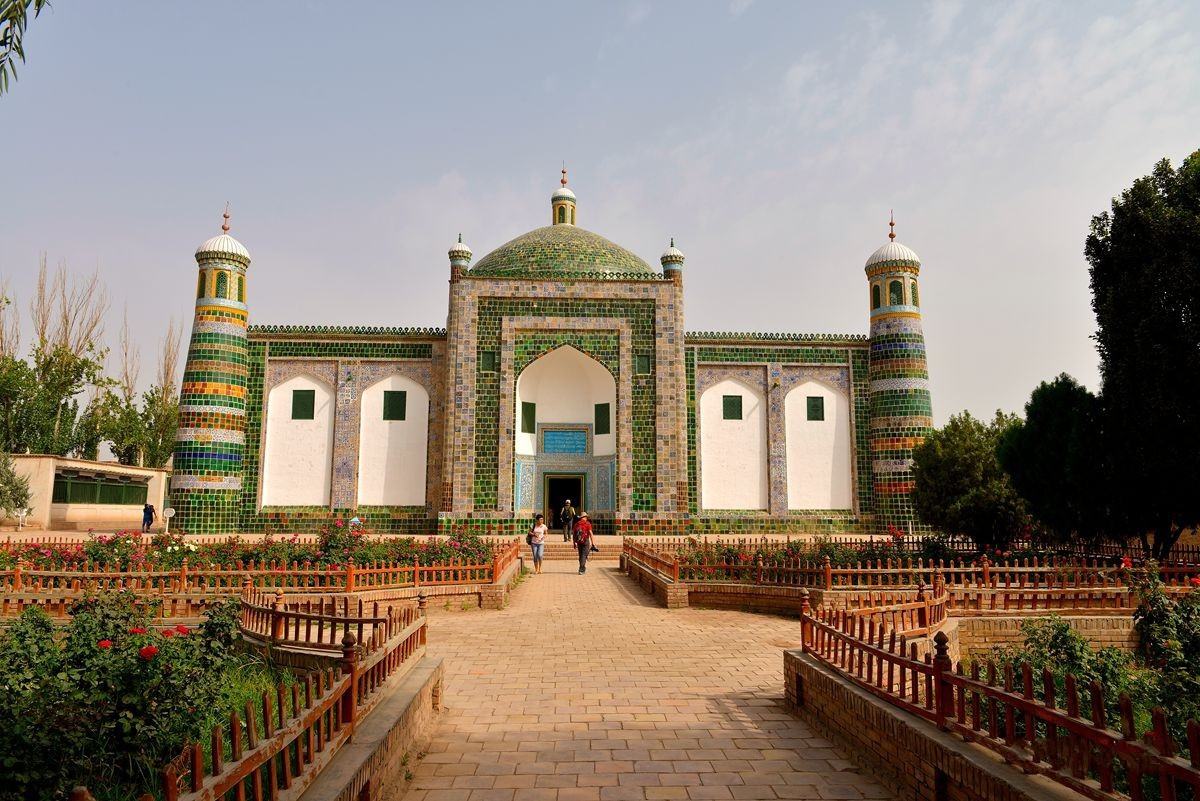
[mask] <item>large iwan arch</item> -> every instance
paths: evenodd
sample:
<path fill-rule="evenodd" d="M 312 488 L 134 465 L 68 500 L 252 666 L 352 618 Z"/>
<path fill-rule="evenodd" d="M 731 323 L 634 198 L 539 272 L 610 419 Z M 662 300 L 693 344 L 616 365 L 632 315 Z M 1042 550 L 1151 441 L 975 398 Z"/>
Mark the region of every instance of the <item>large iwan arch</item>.
<path fill-rule="evenodd" d="M 725 379 L 707 389 L 699 398 L 700 469 L 700 508 L 707 510 L 766 510 L 769 505 L 767 458 L 767 413 L 765 399 L 761 392 L 737 380 Z"/>
<path fill-rule="evenodd" d="M 361 398 L 357 502 L 359 506 L 420 506 L 426 503 L 426 475 L 428 442 L 429 396 L 424 387 L 407 376 L 393 375 L 377 382 L 366 389 Z"/>
<path fill-rule="evenodd" d="M 784 400 L 787 476 L 788 510 L 851 509 L 853 502 L 852 460 L 849 398 L 845 393 L 820 382 L 809 380 L 791 389 Z"/>
<path fill-rule="evenodd" d="M 312 375 L 302 374 L 289 379 L 272 388 L 267 399 L 262 491 L 262 506 L 328 506 L 330 502 L 333 445 L 334 397 L 332 387 Z"/>
<path fill-rule="evenodd" d="M 614 455 L 616 447 L 616 381 L 603 364 L 572 346 L 564 345 L 536 359 L 521 372 L 516 385 L 515 454 L 532 455 L 538 452 L 537 426 L 549 424 L 593 425 L 593 456 Z M 605 414 L 596 407 L 608 406 L 606 426 L 597 427 L 598 416 Z M 531 403 L 533 416 L 530 420 Z"/>

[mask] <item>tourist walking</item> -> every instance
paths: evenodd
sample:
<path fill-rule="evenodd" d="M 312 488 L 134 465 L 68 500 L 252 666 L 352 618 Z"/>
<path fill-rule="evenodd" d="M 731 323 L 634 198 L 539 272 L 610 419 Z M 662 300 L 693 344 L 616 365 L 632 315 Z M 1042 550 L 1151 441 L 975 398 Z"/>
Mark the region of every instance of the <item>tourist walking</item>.
<path fill-rule="evenodd" d="M 142 533 L 148 533 L 157 516 L 155 508 L 152 504 L 146 503 L 143 508 L 142 529 Z"/>
<path fill-rule="evenodd" d="M 541 574 L 545 543 L 548 530 L 543 515 L 537 514 L 534 523 L 527 537 L 527 541 L 531 548 L 535 574 Z"/>
<path fill-rule="evenodd" d="M 592 527 L 586 512 L 581 512 L 575 524 L 573 531 L 573 541 L 579 555 L 579 575 L 585 574 L 588 558 L 594 546 Z"/>
<path fill-rule="evenodd" d="M 562 526 L 564 542 L 572 541 L 573 528 L 579 515 L 573 506 L 571 500 L 567 499 L 559 514 L 559 524 Z"/>

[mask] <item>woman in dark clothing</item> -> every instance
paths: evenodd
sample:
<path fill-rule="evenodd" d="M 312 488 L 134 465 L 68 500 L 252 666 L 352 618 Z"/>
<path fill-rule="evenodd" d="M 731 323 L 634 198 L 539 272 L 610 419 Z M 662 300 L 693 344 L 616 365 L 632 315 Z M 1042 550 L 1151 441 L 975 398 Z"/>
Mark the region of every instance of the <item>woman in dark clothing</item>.
<path fill-rule="evenodd" d="M 593 536 L 591 523 L 586 512 L 581 512 L 573 530 L 573 542 L 578 551 L 579 559 L 579 574 L 585 574 L 587 561 L 593 546 Z"/>
<path fill-rule="evenodd" d="M 155 508 L 151 503 L 146 503 L 143 509 L 142 532 L 145 533 L 149 532 L 151 527 L 157 517 Z"/>

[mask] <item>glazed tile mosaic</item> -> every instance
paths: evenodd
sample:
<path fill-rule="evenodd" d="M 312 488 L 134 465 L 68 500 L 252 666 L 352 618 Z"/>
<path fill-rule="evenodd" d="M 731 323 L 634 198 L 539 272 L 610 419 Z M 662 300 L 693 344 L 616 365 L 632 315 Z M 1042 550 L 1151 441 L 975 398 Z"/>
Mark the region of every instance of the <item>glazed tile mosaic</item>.
<path fill-rule="evenodd" d="M 892 240 L 867 259 L 869 334 L 684 332 L 685 256 L 672 240 L 657 268 L 613 242 L 577 226 L 577 198 L 564 184 L 552 195 L 551 224 L 520 235 L 477 261 L 461 238 L 449 249 L 449 300 L 446 328 L 248 325 L 248 252 L 227 229 L 198 248 L 195 315 L 183 382 L 170 502 L 178 514 L 172 526 L 191 533 L 289 532 L 314 529 L 332 516 L 357 517 L 378 530 L 393 532 L 522 532 L 533 513 L 552 507 L 555 476 L 577 476 L 598 531 L 636 534 L 799 532 L 823 533 L 916 527 L 910 499 L 912 450 L 932 428 L 930 390 L 918 297 L 919 257 Z"/>

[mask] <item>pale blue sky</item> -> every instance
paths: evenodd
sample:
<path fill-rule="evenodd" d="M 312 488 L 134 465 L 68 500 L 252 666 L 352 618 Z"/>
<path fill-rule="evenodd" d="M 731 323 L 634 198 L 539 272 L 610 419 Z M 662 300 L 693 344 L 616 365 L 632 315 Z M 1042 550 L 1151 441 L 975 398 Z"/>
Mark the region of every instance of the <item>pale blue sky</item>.
<path fill-rule="evenodd" d="M 113 298 L 112 334 L 126 303 L 147 365 L 169 316 L 190 320 L 196 244 L 217 232 L 225 200 L 233 202 L 233 232 L 254 256 L 249 286 L 252 322 L 445 325 L 447 249 L 459 230 L 478 257 L 515 235 L 548 222 L 548 199 L 565 158 L 579 200 L 579 222 L 654 262 L 672 235 L 686 254 L 688 330 L 867 332 L 866 256 L 886 240 L 888 209 L 895 208 L 899 238 L 923 256 L 922 291 L 935 415 L 1020 408 L 1036 382 L 1066 370 L 1095 388 L 1097 376 L 1083 243 L 1090 217 L 1163 155 L 1177 162 L 1200 143 L 1200 9 L 1190 3 L 875 3 L 835 11 L 832 4 L 778 2 L 476 3 L 157 2 L 101 3 L 58 0 L 27 32 L 28 62 L 0 107 L 0 136 L 5 154 L 0 270 L 24 305 L 41 251 L 81 273 L 98 266 Z"/>

